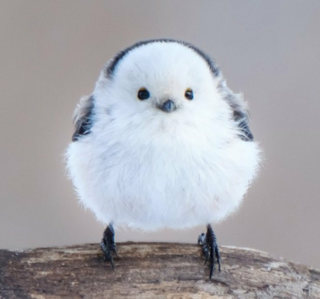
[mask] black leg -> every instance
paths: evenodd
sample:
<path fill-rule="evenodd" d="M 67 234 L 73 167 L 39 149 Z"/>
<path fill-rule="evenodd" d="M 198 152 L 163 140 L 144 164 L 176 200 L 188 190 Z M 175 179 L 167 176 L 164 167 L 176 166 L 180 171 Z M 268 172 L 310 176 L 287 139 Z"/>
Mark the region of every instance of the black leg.
<path fill-rule="evenodd" d="M 207 232 L 206 234 L 202 233 L 198 238 L 198 244 L 202 246 L 202 251 L 205 258 L 205 265 L 209 259 L 210 265 L 209 263 L 210 270 L 209 279 L 211 280 L 215 266 L 215 260 L 217 261 L 219 273 L 221 270 L 221 266 L 220 264 L 221 260 L 219 251 L 216 237 L 212 228 L 210 224 L 208 225 L 207 226 Z"/>
<path fill-rule="evenodd" d="M 112 254 L 113 252 L 116 256 L 118 258 L 115 240 L 114 239 L 115 234 L 114 231 L 112 224 L 109 224 L 105 230 L 103 234 L 103 236 L 102 240 L 100 244 L 101 249 L 103 252 L 105 261 L 110 261 L 112 269 L 114 270 L 114 263 Z"/>

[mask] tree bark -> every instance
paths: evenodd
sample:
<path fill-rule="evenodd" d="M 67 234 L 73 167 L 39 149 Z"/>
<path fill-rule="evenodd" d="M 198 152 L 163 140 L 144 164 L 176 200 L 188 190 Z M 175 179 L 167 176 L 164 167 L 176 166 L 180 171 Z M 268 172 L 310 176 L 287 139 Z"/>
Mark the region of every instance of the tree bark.
<path fill-rule="evenodd" d="M 112 271 L 109 262 L 104 262 L 98 244 L 90 244 L 59 248 L 42 248 L 19 252 L 0 250 L 0 298 L 43 298 L 47 299 L 60 298 L 195 298 L 262 298 L 320 298 L 320 271 L 303 265 L 272 257 L 266 253 L 254 250 L 228 247 L 221 247 L 222 269 L 220 273 L 216 270 L 211 281 L 209 281 L 209 268 L 203 264 L 204 260 L 201 254 L 201 248 L 196 245 L 164 243 L 119 243 L 118 248 L 119 260 L 115 259 L 116 269 Z"/>

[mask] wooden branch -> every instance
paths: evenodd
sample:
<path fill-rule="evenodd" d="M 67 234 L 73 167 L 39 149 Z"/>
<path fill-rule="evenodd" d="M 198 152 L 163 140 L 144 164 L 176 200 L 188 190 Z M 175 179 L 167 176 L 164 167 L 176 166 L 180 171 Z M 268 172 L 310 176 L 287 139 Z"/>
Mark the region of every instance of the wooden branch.
<path fill-rule="evenodd" d="M 276 259 L 265 253 L 249 249 L 221 247 L 222 265 L 221 273 L 215 272 L 212 282 L 208 280 L 209 272 L 208 267 L 203 265 L 201 250 L 197 245 L 162 243 L 120 243 L 117 248 L 121 260 L 115 260 L 116 270 L 112 271 L 109 264 L 103 261 L 101 252 L 98 244 L 91 244 L 60 248 L 43 248 L 20 252 L 13 252 L 5 250 L 0 250 L 0 298 L 50 298 L 172 298 L 279 298 L 320 298 L 320 271 L 281 259 Z"/>

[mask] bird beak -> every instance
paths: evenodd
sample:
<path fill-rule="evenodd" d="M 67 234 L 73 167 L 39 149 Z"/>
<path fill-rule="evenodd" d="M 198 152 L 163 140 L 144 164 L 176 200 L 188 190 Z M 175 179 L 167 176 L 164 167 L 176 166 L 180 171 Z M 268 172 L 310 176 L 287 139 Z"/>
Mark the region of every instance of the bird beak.
<path fill-rule="evenodd" d="M 176 106 L 174 102 L 172 100 L 168 100 L 166 101 L 160 106 L 159 107 L 162 111 L 167 112 L 167 113 L 172 112 L 176 110 Z"/>

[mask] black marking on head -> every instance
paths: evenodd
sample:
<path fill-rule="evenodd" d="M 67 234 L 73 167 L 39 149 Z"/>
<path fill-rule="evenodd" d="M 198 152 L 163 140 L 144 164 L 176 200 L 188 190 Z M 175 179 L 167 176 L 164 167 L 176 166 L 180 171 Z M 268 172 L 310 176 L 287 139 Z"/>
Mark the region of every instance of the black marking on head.
<path fill-rule="evenodd" d="M 72 141 L 78 141 L 80 137 L 89 134 L 92 126 L 93 109 L 94 105 L 94 98 L 95 97 L 91 96 L 90 97 L 82 101 L 80 101 L 75 117 L 75 131 L 72 137 Z"/>
<path fill-rule="evenodd" d="M 117 66 L 120 61 L 132 50 L 141 46 L 146 45 L 152 43 L 160 42 L 167 43 L 177 43 L 185 46 L 193 50 L 205 60 L 214 76 L 219 76 L 220 72 L 219 68 L 210 57 L 201 50 L 190 44 L 186 42 L 170 39 L 155 39 L 153 40 L 149 40 L 143 41 L 136 43 L 129 47 L 121 51 L 115 56 L 107 67 L 106 72 L 106 76 L 108 77 L 112 77 Z"/>

